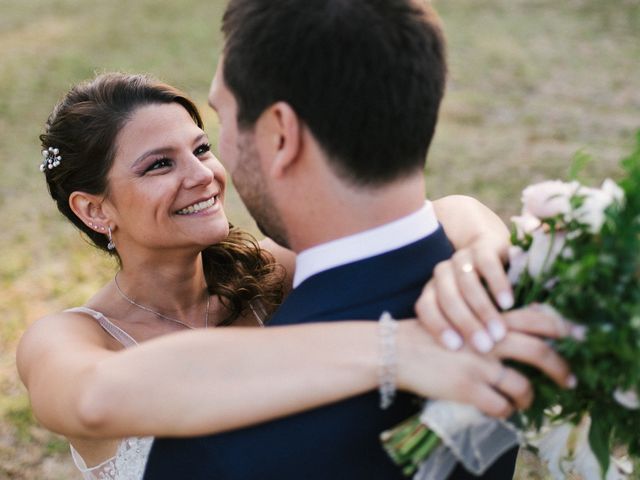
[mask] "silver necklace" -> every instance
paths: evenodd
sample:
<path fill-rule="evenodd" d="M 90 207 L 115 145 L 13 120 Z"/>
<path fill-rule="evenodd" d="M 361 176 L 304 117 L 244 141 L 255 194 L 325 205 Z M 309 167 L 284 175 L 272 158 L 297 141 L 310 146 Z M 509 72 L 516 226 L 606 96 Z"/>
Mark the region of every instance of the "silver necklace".
<path fill-rule="evenodd" d="M 170 317 L 139 303 L 136 302 L 125 294 L 120 287 L 117 279 L 118 273 L 115 274 L 114 281 L 115 285 L 118 292 L 122 297 L 131 304 L 141 309 L 154 314 L 156 316 L 175 323 L 183 326 L 189 329 L 194 329 L 196 328 L 186 323 L 174 318 Z M 207 300 L 204 321 L 205 328 L 208 328 L 208 324 L 210 301 L 210 296 L 207 291 Z"/>

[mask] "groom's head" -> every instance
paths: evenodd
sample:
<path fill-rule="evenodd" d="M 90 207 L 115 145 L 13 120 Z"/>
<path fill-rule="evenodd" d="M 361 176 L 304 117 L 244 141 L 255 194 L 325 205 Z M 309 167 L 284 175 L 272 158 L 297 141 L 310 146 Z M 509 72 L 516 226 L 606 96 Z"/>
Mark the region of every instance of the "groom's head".
<path fill-rule="evenodd" d="M 443 40 L 438 20 L 430 7 L 418 0 L 231 0 L 223 18 L 224 52 L 209 97 L 221 120 L 221 157 L 228 167 L 247 206 L 267 233 L 286 244 L 286 229 L 277 216 L 273 188 L 267 177 L 292 165 L 269 162 L 268 166 L 258 160 L 264 156 L 296 156 L 312 142 L 336 178 L 356 188 L 377 188 L 423 171 L 426 154 L 433 135 L 444 87 L 446 70 Z"/>

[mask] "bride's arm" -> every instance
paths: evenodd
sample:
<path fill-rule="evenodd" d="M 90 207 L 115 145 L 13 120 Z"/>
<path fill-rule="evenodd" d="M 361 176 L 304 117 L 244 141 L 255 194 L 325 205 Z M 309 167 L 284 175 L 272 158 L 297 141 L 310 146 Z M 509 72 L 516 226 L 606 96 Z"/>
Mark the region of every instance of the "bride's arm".
<path fill-rule="evenodd" d="M 378 380 L 378 324 L 370 321 L 326 323 L 257 329 L 227 327 L 209 330 L 189 331 L 163 336 L 126 350 L 110 351 L 99 326 L 80 314 L 65 313 L 45 318 L 35 323 L 24 336 L 18 348 L 18 368 L 29 393 L 35 415 L 47 428 L 70 437 L 93 438 L 115 438 L 134 435 L 189 436 L 238 428 L 323 405 L 377 388 Z M 502 371 L 498 360 L 465 352 L 450 352 L 438 346 L 415 320 L 400 321 L 397 337 L 398 355 L 397 383 L 399 388 L 426 396 L 470 403 L 491 415 L 507 416 L 515 406 L 522 408 L 532 399 L 528 381 L 515 371 L 500 383 L 500 392 L 490 386 Z M 566 365 L 542 340 L 513 334 L 501 343 L 501 356 L 527 362 L 542 369 L 558 382 L 563 384 L 567 375 Z M 554 333 L 554 321 L 549 320 L 545 334 Z"/>
<path fill-rule="evenodd" d="M 500 218 L 486 206 L 472 197 L 460 195 L 450 195 L 433 201 L 434 210 L 448 237 L 456 250 L 470 246 L 480 240 L 493 243 L 496 250 L 505 251 L 509 244 L 509 231 Z"/>

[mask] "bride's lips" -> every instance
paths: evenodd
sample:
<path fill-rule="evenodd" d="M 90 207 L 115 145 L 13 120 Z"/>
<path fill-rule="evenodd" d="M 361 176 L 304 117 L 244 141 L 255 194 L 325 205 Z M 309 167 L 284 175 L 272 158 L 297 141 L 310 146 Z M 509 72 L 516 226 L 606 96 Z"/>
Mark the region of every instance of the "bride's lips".
<path fill-rule="evenodd" d="M 210 209 L 215 206 L 219 204 L 219 194 L 197 201 L 187 206 L 175 211 L 175 214 L 184 216 L 191 215 Z"/>

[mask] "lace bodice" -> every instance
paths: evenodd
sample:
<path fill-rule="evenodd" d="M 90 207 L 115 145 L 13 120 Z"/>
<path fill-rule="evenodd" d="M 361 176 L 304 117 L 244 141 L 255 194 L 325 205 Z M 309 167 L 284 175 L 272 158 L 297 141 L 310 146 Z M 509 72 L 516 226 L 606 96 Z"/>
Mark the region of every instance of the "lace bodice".
<path fill-rule="evenodd" d="M 76 466 L 82 474 L 84 480 L 142 480 L 146 463 L 153 441 L 153 437 L 130 437 L 122 440 L 114 457 L 108 459 L 96 466 L 88 467 L 79 453 L 70 445 L 72 457 Z M 137 345 L 135 340 L 101 313 L 84 307 L 77 307 L 66 311 L 84 313 L 92 317 L 100 324 L 102 328 L 126 348 Z"/>
<path fill-rule="evenodd" d="M 123 440 L 120 444 L 115 456 L 94 467 L 88 467 L 78 452 L 70 445 L 72 457 L 76 466 L 81 471 L 84 480 L 142 480 L 147 460 L 153 441 L 153 437 L 131 437 Z"/>

